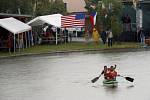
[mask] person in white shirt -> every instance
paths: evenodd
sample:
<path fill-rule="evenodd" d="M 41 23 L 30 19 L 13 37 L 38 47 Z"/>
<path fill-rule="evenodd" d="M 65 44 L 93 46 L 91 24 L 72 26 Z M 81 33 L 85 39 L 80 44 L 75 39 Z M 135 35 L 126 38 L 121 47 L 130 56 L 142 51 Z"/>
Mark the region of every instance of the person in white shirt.
<path fill-rule="evenodd" d="M 113 44 L 113 34 L 111 30 L 110 29 L 107 33 L 108 39 L 108 46 L 112 46 Z"/>

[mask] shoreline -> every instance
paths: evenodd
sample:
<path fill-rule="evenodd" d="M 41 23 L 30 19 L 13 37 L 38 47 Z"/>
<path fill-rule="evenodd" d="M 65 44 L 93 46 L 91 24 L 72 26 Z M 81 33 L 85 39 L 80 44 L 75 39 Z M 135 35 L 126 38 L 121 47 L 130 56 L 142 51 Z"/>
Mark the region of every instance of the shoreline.
<path fill-rule="evenodd" d="M 105 53 L 120 52 L 131 52 L 142 51 L 146 51 L 150 50 L 149 47 L 143 47 L 139 48 L 112 48 L 98 49 L 91 49 L 77 50 L 69 50 L 55 51 L 46 52 L 36 53 L 20 53 L 13 55 L 10 54 L 9 56 L 0 56 L 0 59 L 10 59 L 16 57 L 29 56 L 33 56 L 48 55 L 59 55 L 57 54 L 61 55 L 62 54 L 75 53 L 80 52 L 78 53 L 83 52 L 96 52 Z"/>

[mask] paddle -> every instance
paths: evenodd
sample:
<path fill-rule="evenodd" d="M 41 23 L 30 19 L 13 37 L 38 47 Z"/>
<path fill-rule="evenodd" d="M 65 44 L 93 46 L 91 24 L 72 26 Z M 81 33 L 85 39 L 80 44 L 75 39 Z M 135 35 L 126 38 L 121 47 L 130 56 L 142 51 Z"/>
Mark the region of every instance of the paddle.
<path fill-rule="evenodd" d="M 124 77 L 125 79 L 131 82 L 135 81 L 134 80 L 134 78 L 128 77 Z"/>
<path fill-rule="evenodd" d="M 92 83 L 94 83 L 99 79 L 102 74 L 98 75 L 100 76 L 94 78 L 94 79 L 91 80 Z"/>
<path fill-rule="evenodd" d="M 128 81 L 133 82 L 134 80 L 134 78 L 129 77 L 125 77 L 120 75 L 119 76 L 124 78 Z"/>

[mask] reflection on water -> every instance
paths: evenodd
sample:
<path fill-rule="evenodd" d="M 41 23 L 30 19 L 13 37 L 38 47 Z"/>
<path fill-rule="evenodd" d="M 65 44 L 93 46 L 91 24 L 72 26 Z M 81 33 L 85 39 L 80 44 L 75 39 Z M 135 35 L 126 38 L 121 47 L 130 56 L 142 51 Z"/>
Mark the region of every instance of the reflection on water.
<path fill-rule="evenodd" d="M 128 89 L 130 89 L 134 88 L 134 85 L 131 85 L 127 86 Z"/>
<path fill-rule="evenodd" d="M 149 94 L 150 84 L 144 84 L 150 82 L 150 77 L 149 79 L 150 71 L 149 63 L 150 57 L 150 51 L 144 51 L 140 52 L 124 52 L 102 53 L 97 52 L 91 53 L 92 52 L 80 53 L 72 53 L 61 55 L 57 54 L 56 56 L 54 55 L 32 56 L 33 57 L 16 57 L 12 59 L 0 59 L 0 99 L 3 100 L 84 100 L 101 100 L 99 99 L 108 100 L 149 100 L 150 98 Z M 128 81 L 123 78 L 119 77 L 117 79 L 119 83 L 117 88 L 113 88 L 103 86 L 102 82 L 104 77 L 101 77 L 97 82 L 93 83 L 90 82 L 93 78 L 98 76 L 103 68 L 104 65 L 110 66 L 116 64 L 117 64 L 117 69 L 119 73 L 124 76 L 127 76 L 135 78 L 135 80 L 133 83 Z"/>

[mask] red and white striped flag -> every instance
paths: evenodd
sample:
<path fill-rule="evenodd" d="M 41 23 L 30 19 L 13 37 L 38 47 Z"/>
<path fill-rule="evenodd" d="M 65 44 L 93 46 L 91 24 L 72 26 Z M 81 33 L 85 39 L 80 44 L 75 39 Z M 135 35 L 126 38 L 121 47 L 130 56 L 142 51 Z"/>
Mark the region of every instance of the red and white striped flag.
<path fill-rule="evenodd" d="M 85 16 L 82 14 L 75 14 L 77 15 L 73 15 L 63 16 L 61 18 L 61 27 L 65 28 L 66 27 L 84 27 L 85 23 Z"/>

